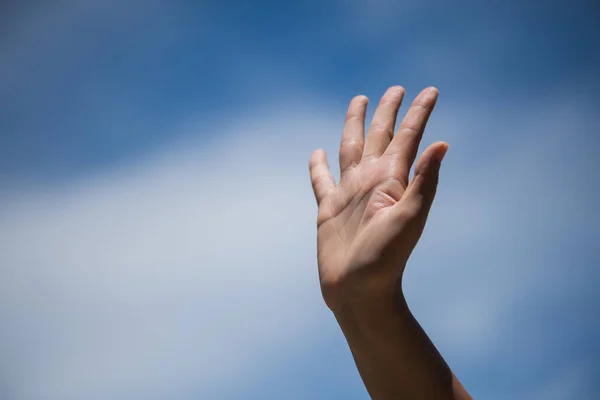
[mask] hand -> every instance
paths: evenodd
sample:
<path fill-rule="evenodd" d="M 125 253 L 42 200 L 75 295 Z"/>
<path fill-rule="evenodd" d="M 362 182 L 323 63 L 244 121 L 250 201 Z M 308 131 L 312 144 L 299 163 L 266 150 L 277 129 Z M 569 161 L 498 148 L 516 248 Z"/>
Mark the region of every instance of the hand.
<path fill-rule="evenodd" d="M 401 278 L 407 261 L 422 233 L 436 190 L 440 165 L 449 145 L 444 142 L 437 142 L 429 146 L 421 155 L 416 164 L 413 178 L 409 182 L 409 171 L 416 157 L 421 138 L 438 96 L 438 89 L 431 87 L 423 90 L 413 102 L 394 136 L 393 132 L 399 107 L 405 92 L 404 88 L 397 86 L 388 89 L 380 101 L 365 139 L 364 134 L 364 122 L 368 99 L 364 96 L 357 96 L 350 103 L 343 132 L 339 154 L 341 178 L 337 186 L 329 170 L 324 149 L 314 150 L 310 160 L 310 175 L 318 206 L 318 259 L 321 287 L 325 301 L 332 310 L 347 304 L 379 304 L 383 301 L 392 303 L 397 291 L 401 286 Z"/>

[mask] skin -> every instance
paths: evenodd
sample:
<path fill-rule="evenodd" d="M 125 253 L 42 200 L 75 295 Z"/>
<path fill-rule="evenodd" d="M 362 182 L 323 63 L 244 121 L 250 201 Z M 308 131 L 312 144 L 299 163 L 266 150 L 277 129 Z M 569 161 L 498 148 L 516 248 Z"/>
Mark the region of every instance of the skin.
<path fill-rule="evenodd" d="M 415 160 L 426 124 L 438 98 L 438 89 L 431 87 L 425 89 L 416 97 L 394 135 L 397 114 L 405 92 L 404 88 L 395 86 L 388 89 L 381 99 L 365 138 L 365 117 L 368 100 L 365 96 L 356 96 L 349 105 L 339 151 L 341 178 L 338 185 L 330 174 L 324 149 L 316 149 L 309 162 L 311 180 L 318 206 L 317 226 L 319 275 L 323 298 L 335 316 L 346 338 L 360 374 L 372 399 L 445 399 L 462 400 L 471 399 L 411 313 L 403 294 L 402 279 L 406 264 L 423 231 L 436 191 L 440 166 L 448 147 L 446 142 L 435 142 L 425 149 L 415 164 L 413 177 L 409 181 L 409 172 Z"/>

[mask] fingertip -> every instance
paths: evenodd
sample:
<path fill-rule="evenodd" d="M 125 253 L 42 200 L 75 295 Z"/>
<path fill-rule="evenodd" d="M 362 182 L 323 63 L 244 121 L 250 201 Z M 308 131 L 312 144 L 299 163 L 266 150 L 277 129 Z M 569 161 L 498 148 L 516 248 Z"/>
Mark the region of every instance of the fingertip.
<path fill-rule="evenodd" d="M 423 153 L 432 151 L 435 152 L 439 151 L 443 148 L 447 150 L 449 146 L 448 142 L 444 141 L 436 141 L 428 146 L 424 151 L 425 152 Z"/>
<path fill-rule="evenodd" d="M 366 110 L 369 100 L 366 96 L 361 94 L 356 96 L 352 98 L 349 105 L 348 112 L 349 115 L 354 115 L 358 116 L 366 112 Z"/>
<path fill-rule="evenodd" d="M 436 142 L 431 145 L 432 149 L 433 152 L 432 157 L 437 163 L 441 163 L 445 156 L 449 148 L 449 144 L 447 142 L 443 141 L 439 141 L 437 142 Z"/>
<path fill-rule="evenodd" d="M 390 87 L 389 87 L 384 94 L 382 98 L 382 100 L 389 97 L 392 98 L 403 97 L 406 91 L 404 87 L 399 85 L 395 85 Z"/>
<path fill-rule="evenodd" d="M 425 149 L 417 161 L 415 166 L 414 175 L 424 175 L 429 171 L 433 169 L 437 170 L 441 164 L 441 162 L 444 158 L 449 147 L 448 143 L 443 141 L 439 141 L 433 143 Z"/>
<path fill-rule="evenodd" d="M 445 156 L 449 148 L 449 144 L 445 142 L 442 142 L 442 146 L 441 144 L 440 149 L 437 153 L 437 159 L 439 163 L 441 163 Z"/>
<path fill-rule="evenodd" d="M 433 144 L 439 146 L 437 147 L 442 147 L 446 149 L 446 151 L 449 147 L 449 143 L 445 141 L 438 141 Z"/>
<path fill-rule="evenodd" d="M 405 95 L 405 89 L 401 86 L 390 86 L 384 93 L 379 101 L 379 105 L 383 105 L 388 104 L 395 108 L 399 106 L 403 99 Z"/>
<path fill-rule="evenodd" d="M 369 100 L 367 96 L 362 94 L 358 94 L 360 95 L 356 95 L 352 100 L 352 102 L 356 103 L 360 103 L 360 104 L 364 103 L 368 103 Z"/>
<path fill-rule="evenodd" d="M 436 87 L 431 86 L 426 88 L 421 91 L 413 101 L 413 105 L 421 105 L 421 106 L 433 108 L 433 107 L 437 101 L 438 95 L 439 93 Z"/>
<path fill-rule="evenodd" d="M 405 88 L 403 86 L 399 85 L 396 85 L 389 87 L 387 91 L 390 92 L 398 93 L 399 92 L 405 92 Z"/>
<path fill-rule="evenodd" d="M 312 151 L 309 161 L 309 166 L 312 167 L 317 164 L 321 162 L 325 157 L 326 159 L 326 153 L 324 149 L 322 148 L 318 148 Z"/>

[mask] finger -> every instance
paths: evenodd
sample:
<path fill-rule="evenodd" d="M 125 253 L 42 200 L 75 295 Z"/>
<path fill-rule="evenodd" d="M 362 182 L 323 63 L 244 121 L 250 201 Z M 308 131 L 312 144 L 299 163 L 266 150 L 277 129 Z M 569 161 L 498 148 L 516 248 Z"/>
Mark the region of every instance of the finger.
<path fill-rule="evenodd" d="M 311 181 L 314 193 L 318 204 L 335 188 L 335 182 L 333 177 L 330 172 L 327 162 L 325 150 L 321 149 L 317 149 L 312 154 L 310 159 L 309 166 Z"/>
<path fill-rule="evenodd" d="M 363 159 L 375 156 L 379 156 L 383 154 L 390 143 L 393 136 L 393 132 L 399 107 L 405 92 L 404 88 L 400 86 L 395 86 L 388 89 L 382 97 L 373 117 L 373 119 L 366 137 L 363 155 Z"/>
<path fill-rule="evenodd" d="M 423 153 L 417 162 L 414 176 L 400 200 L 394 207 L 397 207 L 399 213 L 410 219 L 415 219 L 420 228 L 423 229 L 437 190 L 440 165 L 448 149 L 448 144 L 444 142 L 436 142 L 428 147 Z"/>
<path fill-rule="evenodd" d="M 339 159 L 341 175 L 348 169 L 358 164 L 362 155 L 364 144 L 364 125 L 366 110 L 368 102 L 368 97 L 360 95 L 353 98 L 349 105 L 344 128 L 340 145 L 339 155 Z"/>
<path fill-rule="evenodd" d="M 399 164 L 399 170 L 400 176 L 404 182 L 408 182 L 408 175 L 411 167 L 414 162 L 423 133 L 428 120 L 432 112 L 438 97 L 438 91 L 435 87 L 430 87 L 425 89 L 416 97 L 406 115 L 401 123 L 397 132 L 387 149 L 385 154 L 391 155 L 397 157 Z"/>

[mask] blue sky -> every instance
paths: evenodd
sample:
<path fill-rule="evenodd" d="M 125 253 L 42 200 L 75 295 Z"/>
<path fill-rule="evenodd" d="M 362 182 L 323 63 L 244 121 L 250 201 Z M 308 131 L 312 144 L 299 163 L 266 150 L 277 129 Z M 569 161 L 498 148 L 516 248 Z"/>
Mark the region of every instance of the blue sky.
<path fill-rule="evenodd" d="M 336 172 L 336 151 L 347 103 L 355 94 L 366 94 L 374 105 L 388 85 L 402 84 L 411 98 L 423 87 L 436 85 L 442 94 L 423 141 L 447 140 L 450 144 L 429 224 L 407 270 L 406 295 L 415 314 L 463 383 L 477 399 L 594 399 L 600 390 L 593 378 L 600 357 L 597 283 L 598 279 L 600 220 L 595 204 L 600 191 L 598 176 L 600 66 L 598 8 L 591 1 L 505 2 L 492 3 L 424 1 L 215 2 L 138 1 L 126 2 L 89 0 L 2 6 L 0 21 L 0 281 L 0 397 L 11 399 L 144 399 L 151 398 L 280 399 L 368 399 L 336 321 L 322 303 L 317 284 L 314 222 L 317 215 L 306 169 L 311 150 L 324 146 Z"/>

